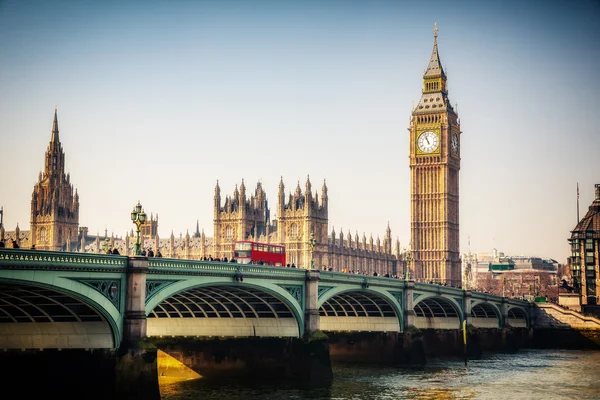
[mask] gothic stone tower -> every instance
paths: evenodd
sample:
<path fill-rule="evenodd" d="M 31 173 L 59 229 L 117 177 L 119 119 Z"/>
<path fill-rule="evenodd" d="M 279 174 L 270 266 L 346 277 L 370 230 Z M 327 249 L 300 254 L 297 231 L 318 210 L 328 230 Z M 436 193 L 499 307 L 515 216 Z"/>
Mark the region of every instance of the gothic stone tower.
<path fill-rule="evenodd" d="M 64 167 L 65 158 L 59 136 L 57 112 L 55 108 L 52 136 L 45 155 L 44 172 L 40 172 L 38 180 L 34 187 L 31 203 L 30 228 L 31 232 L 31 242 L 37 249 L 58 251 L 63 250 L 70 251 L 75 249 L 77 244 L 79 213 L 79 195 L 70 182 L 70 174 L 65 174 Z"/>
<path fill-rule="evenodd" d="M 316 192 L 313 196 L 310 180 L 308 176 L 303 194 L 299 182 L 293 195 L 290 193 L 287 204 L 285 198 L 284 186 L 282 177 L 279 184 L 277 223 L 278 243 L 284 245 L 286 249 L 286 262 L 290 264 L 294 263 L 298 267 L 310 268 L 311 253 L 308 243 L 311 233 L 314 233 L 315 245 L 313 253 L 315 266 L 329 265 L 328 254 L 328 198 L 326 182 L 322 187 L 321 202 Z"/>
<path fill-rule="evenodd" d="M 437 41 L 437 28 L 434 28 L 434 42 L 432 55 L 423 78 L 422 96 L 417 106 L 413 111 L 409 129 L 410 135 L 409 151 L 411 184 L 411 241 L 412 251 L 411 274 L 417 279 L 460 285 L 461 281 L 461 271 L 459 247 L 459 180 L 460 158 L 460 127 L 458 117 L 448 98 L 447 78 L 439 59 Z"/>
<path fill-rule="evenodd" d="M 269 221 L 270 215 L 266 195 L 259 181 L 254 195 L 247 199 L 245 185 L 243 179 L 239 189 L 236 187 L 233 196 L 226 197 L 223 207 L 221 207 L 221 195 L 218 181 L 215 188 L 214 203 L 214 230 L 213 257 L 223 258 L 224 257 L 231 258 L 233 254 L 233 245 L 236 240 L 245 240 L 251 237 L 255 240 L 268 242 L 269 230 Z"/>

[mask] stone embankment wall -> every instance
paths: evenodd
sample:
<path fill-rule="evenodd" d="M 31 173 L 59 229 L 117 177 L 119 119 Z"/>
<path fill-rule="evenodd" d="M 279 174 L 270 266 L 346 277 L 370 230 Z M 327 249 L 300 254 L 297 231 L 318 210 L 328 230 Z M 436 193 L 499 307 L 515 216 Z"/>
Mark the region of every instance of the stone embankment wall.
<path fill-rule="evenodd" d="M 578 312 L 549 303 L 536 303 L 534 310 L 534 328 L 568 328 L 580 330 L 600 330 L 600 319 L 593 317 L 584 315 Z"/>
<path fill-rule="evenodd" d="M 533 315 L 533 339 L 532 344 L 537 348 L 589 349 L 600 350 L 600 319 L 591 316 L 587 316 L 575 311 L 561 307 L 557 305 L 546 303 L 536 303 L 532 311 Z"/>

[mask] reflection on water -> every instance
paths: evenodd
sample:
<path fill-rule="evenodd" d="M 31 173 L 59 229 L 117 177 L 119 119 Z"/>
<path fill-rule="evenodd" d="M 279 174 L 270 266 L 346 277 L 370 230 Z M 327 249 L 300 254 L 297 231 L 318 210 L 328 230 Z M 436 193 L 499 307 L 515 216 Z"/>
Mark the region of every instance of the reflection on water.
<path fill-rule="evenodd" d="M 505 399 L 509 400 L 538 399 L 560 399 L 595 400 L 600 399 L 600 351 L 534 350 L 523 350 L 516 354 L 493 354 L 484 356 L 481 360 L 471 360 L 466 368 L 459 359 L 443 359 L 431 360 L 425 368 L 418 370 L 382 367 L 333 364 L 334 380 L 326 386 L 316 387 L 267 380 L 263 382 L 234 380 L 213 382 L 205 379 L 190 380 L 176 383 L 161 382 L 162 400 L 190 400 L 221 399 L 234 400 L 249 399 L 280 400 L 313 399 L 326 400 L 449 399 Z"/>

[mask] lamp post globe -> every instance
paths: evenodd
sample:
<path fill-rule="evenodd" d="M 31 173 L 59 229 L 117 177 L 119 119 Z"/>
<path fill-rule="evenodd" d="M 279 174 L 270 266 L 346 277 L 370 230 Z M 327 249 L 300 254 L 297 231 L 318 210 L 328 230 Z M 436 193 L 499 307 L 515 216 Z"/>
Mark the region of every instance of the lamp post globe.
<path fill-rule="evenodd" d="M 131 218 L 132 222 L 136 225 L 136 233 L 135 254 L 136 256 L 141 255 L 140 232 L 140 226 L 145 223 L 146 219 L 146 214 L 143 209 L 143 208 L 138 200 L 137 205 L 133 209 L 131 213 Z"/>

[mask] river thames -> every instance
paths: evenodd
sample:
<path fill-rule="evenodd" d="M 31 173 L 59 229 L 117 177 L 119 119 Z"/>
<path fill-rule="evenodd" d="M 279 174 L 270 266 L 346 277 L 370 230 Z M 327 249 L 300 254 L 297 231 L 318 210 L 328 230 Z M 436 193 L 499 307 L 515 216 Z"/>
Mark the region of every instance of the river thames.
<path fill-rule="evenodd" d="M 533 350 L 522 350 L 515 354 L 485 354 L 480 360 L 470 360 L 466 368 L 462 359 L 431 359 L 425 368 L 417 370 L 372 366 L 332 364 L 334 376 L 332 383 L 322 387 L 308 387 L 278 382 L 251 382 L 227 381 L 211 382 L 201 379 L 172 383 L 160 382 L 161 400 L 195 400 L 220 399 L 233 400 L 252 399 L 293 400 L 302 399 L 325 400 L 458 399 L 558 399 L 595 400 L 600 399 L 600 351 L 582 350 Z"/>

